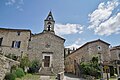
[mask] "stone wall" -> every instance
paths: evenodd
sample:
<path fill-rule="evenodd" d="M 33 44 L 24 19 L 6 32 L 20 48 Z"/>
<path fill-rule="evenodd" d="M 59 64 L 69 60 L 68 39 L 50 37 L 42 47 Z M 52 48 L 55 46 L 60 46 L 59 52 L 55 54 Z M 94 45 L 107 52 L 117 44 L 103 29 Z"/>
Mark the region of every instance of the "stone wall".
<path fill-rule="evenodd" d="M 110 61 L 110 57 L 109 44 L 104 42 L 100 40 L 96 40 L 94 41 L 88 42 L 76 50 L 70 54 L 65 58 L 65 68 L 66 72 L 70 72 L 75 73 L 75 65 L 74 67 L 75 63 L 75 62 L 79 64 L 81 63 L 79 62 L 89 62 L 92 58 L 93 57 L 99 57 L 99 54 L 97 53 L 101 53 L 102 62 L 103 61 Z M 100 47 L 100 49 L 97 48 Z"/>
<path fill-rule="evenodd" d="M 52 56 L 52 60 L 50 65 L 53 69 L 53 72 L 56 73 L 56 74 L 64 71 L 64 40 L 57 36 L 53 34 L 48 32 L 49 33 L 45 32 L 47 33 L 43 33 L 32 36 L 31 39 L 29 47 L 29 56 L 30 60 L 34 60 L 35 59 L 39 60 L 42 64 L 42 67 L 44 67 L 44 62 L 43 60 L 44 56 L 42 55 L 48 55 L 46 54 L 50 55 L 49 54 Z"/>
<path fill-rule="evenodd" d="M 18 30 L 14 29 L 1 29 L 0 27 L 0 38 L 3 38 L 2 43 L 0 47 L 0 51 L 5 55 L 10 54 L 14 54 L 18 56 L 20 56 L 25 53 L 27 53 L 29 43 L 31 32 L 28 30 L 22 30 L 16 29 Z M 20 48 L 12 48 L 12 42 L 15 41 L 21 41 Z M 18 35 L 18 31 L 20 34 L 21 35 Z"/>
<path fill-rule="evenodd" d="M 120 60 L 120 46 L 118 47 L 112 47 L 110 51 L 111 56 L 113 56 L 111 58 L 112 62 L 114 60 Z"/>
<path fill-rule="evenodd" d="M 0 80 L 3 80 L 5 76 L 6 73 L 9 72 L 10 72 L 11 66 L 15 65 L 19 65 L 20 63 L 17 61 L 15 61 L 5 57 L 6 56 L 0 55 Z"/>

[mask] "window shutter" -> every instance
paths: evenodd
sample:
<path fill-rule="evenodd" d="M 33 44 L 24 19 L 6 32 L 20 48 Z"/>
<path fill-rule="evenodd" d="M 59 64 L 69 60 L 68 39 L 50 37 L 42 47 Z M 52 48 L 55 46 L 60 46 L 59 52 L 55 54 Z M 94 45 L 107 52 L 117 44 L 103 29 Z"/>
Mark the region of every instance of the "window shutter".
<path fill-rule="evenodd" d="M 1 46 L 3 38 L 0 38 L 0 46 Z"/>
<path fill-rule="evenodd" d="M 18 44 L 18 48 L 20 48 L 21 41 L 19 41 Z"/>
<path fill-rule="evenodd" d="M 13 41 L 12 44 L 12 48 L 14 48 L 14 42 L 16 41 Z"/>

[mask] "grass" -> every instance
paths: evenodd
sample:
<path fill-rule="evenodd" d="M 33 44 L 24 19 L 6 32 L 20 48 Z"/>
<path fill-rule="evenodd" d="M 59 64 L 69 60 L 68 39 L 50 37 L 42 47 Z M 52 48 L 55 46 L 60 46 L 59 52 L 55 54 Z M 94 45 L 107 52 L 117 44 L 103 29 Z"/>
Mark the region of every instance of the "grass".
<path fill-rule="evenodd" d="M 20 78 L 16 78 L 16 80 L 40 80 L 40 75 L 38 75 L 26 74 L 24 77 Z M 57 80 L 55 78 L 57 77 L 54 76 L 50 76 L 50 80 Z"/>
<path fill-rule="evenodd" d="M 16 80 L 40 80 L 40 75 L 38 75 L 26 74 L 24 77 L 20 78 L 16 78 Z"/>

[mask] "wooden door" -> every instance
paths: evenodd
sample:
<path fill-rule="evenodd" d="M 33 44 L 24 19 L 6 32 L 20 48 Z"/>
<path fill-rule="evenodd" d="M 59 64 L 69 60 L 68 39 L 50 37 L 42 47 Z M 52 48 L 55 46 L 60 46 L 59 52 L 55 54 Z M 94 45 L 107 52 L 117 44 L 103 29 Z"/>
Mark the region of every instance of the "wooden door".
<path fill-rule="evenodd" d="M 45 56 L 44 61 L 44 67 L 49 67 L 50 63 L 50 56 Z"/>

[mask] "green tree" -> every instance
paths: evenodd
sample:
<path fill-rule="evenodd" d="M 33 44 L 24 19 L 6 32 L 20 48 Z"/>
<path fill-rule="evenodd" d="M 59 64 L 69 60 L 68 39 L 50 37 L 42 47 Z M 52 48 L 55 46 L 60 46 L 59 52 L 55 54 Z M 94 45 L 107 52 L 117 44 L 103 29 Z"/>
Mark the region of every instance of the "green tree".
<path fill-rule="evenodd" d="M 28 57 L 26 56 L 22 58 L 20 62 L 20 67 L 24 69 L 22 70 L 25 70 L 25 68 L 30 66 L 30 61 Z"/>
<path fill-rule="evenodd" d="M 17 68 L 15 72 L 12 73 L 15 73 L 18 78 L 20 78 L 24 76 L 25 74 L 22 68 Z"/>
<path fill-rule="evenodd" d="M 14 73 L 6 73 L 5 78 L 3 79 L 8 80 L 15 80 L 16 76 Z"/>
<path fill-rule="evenodd" d="M 92 62 L 84 62 L 80 63 L 80 66 L 81 74 L 93 76 L 97 78 L 100 77 L 100 71 L 98 61 L 98 57 L 93 57 L 91 61 Z"/>
<path fill-rule="evenodd" d="M 39 70 L 41 66 L 41 63 L 37 60 L 33 60 L 31 63 L 30 68 L 29 66 L 29 71 L 27 72 L 32 73 L 37 73 Z"/>

